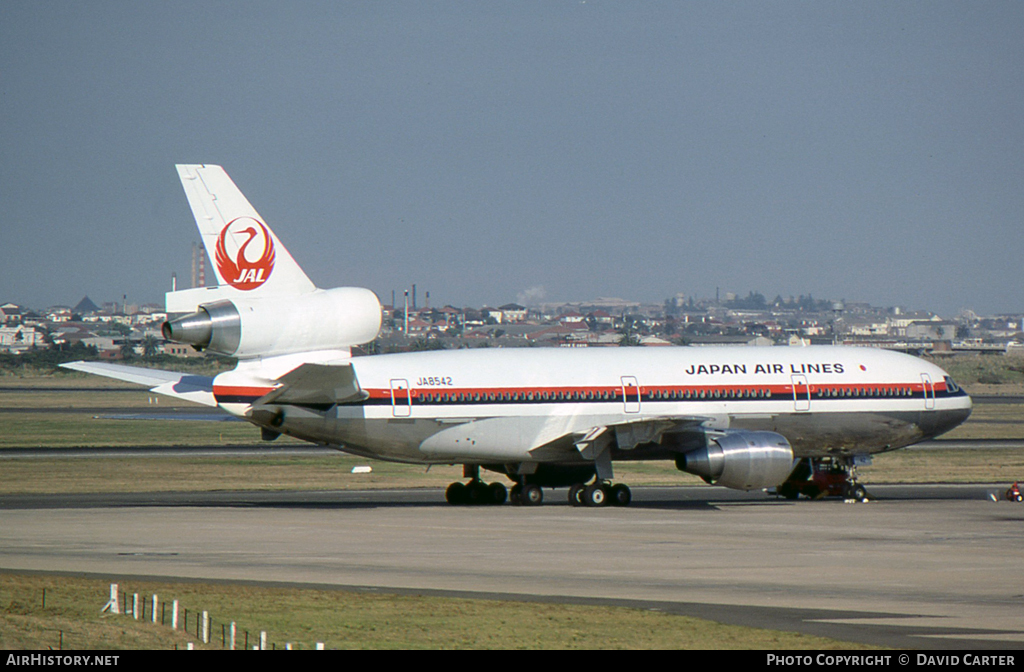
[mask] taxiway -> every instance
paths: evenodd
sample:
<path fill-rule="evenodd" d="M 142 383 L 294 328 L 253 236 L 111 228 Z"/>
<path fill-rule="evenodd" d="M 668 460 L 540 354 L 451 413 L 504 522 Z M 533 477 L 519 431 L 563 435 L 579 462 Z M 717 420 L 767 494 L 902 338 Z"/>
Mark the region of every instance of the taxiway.
<path fill-rule="evenodd" d="M 82 495 L 0 496 L 0 566 L 8 571 L 74 572 L 114 577 L 171 577 L 527 600 L 613 604 L 688 614 L 730 623 L 789 630 L 887 646 L 927 648 L 1019 648 L 1024 642 L 1024 573 L 1020 572 L 1024 534 L 1024 505 L 989 499 L 999 486 L 878 486 L 870 488 L 879 500 L 849 505 L 839 501 L 791 502 L 713 487 L 636 488 L 631 508 L 580 509 L 567 506 L 563 491 L 546 492 L 549 504 L 539 507 L 449 507 L 438 490 L 378 491 L 186 493 Z"/>

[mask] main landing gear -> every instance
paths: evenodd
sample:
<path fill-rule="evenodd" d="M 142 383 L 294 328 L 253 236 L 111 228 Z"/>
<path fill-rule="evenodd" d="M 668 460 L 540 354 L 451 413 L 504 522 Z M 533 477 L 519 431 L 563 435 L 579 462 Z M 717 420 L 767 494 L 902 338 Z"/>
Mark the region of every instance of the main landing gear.
<path fill-rule="evenodd" d="M 446 491 L 446 502 L 455 505 L 482 505 L 501 504 L 508 500 L 513 506 L 538 506 L 543 503 L 544 495 L 541 483 L 546 487 L 563 487 L 577 478 L 588 478 L 587 474 L 578 472 L 570 480 L 552 476 L 550 472 L 544 474 L 510 475 L 517 483 L 508 490 L 500 483 L 485 483 L 480 477 L 478 465 L 464 465 L 464 477 L 470 479 L 468 483 L 456 482 L 449 485 Z M 594 478 L 589 484 L 578 481 L 569 487 L 568 502 L 573 506 L 601 507 L 606 506 L 627 506 L 631 503 L 632 495 L 629 487 L 621 483 L 613 484 L 607 479 Z M 588 476 L 595 476 L 592 470 Z"/>
<path fill-rule="evenodd" d="M 446 491 L 446 499 L 449 504 L 456 505 L 499 505 L 504 503 L 508 496 L 508 491 L 502 483 L 496 482 L 488 484 L 480 479 L 478 466 L 466 465 L 464 469 L 464 476 L 472 479 L 468 483 L 456 482 L 449 485 Z"/>
<path fill-rule="evenodd" d="M 497 482 L 489 484 L 479 480 L 475 480 L 468 483 L 454 482 L 446 490 L 446 501 L 453 505 L 499 505 L 504 503 L 508 496 L 507 490 L 503 484 Z"/>
<path fill-rule="evenodd" d="M 615 506 L 628 506 L 631 502 L 631 492 L 627 485 L 621 483 L 613 485 L 608 482 L 596 481 L 588 485 L 576 484 L 570 487 L 568 498 L 570 505 L 575 506 L 601 507 L 610 505 Z"/>
<path fill-rule="evenodd" d="M 865 487 L 857 481 L 855 457 L 850 456 L 819 458 L 803 458 L 785 482 L 777 487 L 777 493 L 787 499 L 797 499 L 801 494 L 812 499 L 819 499 L 829 496 L 841 497 L 861 501 L 868 500 L 870 496 Z"/>
<path fill-rule="evenodd" d="M 616 506 L 628 506 L 631 501 L 631 490 L 624 484 L 612 485 L 606 482 L 595 482 L 588 485 L 580 483 L 572 485 L 569 490 L 568 497 L 569 504 L 573 506 L 581 506 L 598 507 L 611 505 Z M 528 483 L 517 484 L 512 487 L 509 498 L 512 505 L 531 506 L 540 505 L 543 501 L 543 490 L 538 484 Z"/>

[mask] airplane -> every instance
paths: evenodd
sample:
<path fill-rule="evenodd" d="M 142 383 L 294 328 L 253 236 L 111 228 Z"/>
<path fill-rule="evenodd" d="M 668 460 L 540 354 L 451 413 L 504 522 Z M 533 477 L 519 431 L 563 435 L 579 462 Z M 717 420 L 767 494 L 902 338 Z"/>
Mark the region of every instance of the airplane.
<path fill-rule="evenodd" d="M 464 479 L 448 486 L 445 499 L 452 504 L 542 504 L 544 488 L 569 487 L 568 503 L 577 506 L 629 505 L 633 496 L 627 484 L 614 482 L 614 461 L 667 460 L 712 484 L 743 490 L 771 490 L 789 498 L 820 494 L 814 475 L 824 471 L 839 475 L 841 495 L 858 499 L 868 497 L 855 472 L 873 454 L 894 450 L 946 433 L 970 417 L 972 400 L 943 369 L 916 357 L 873 348 L 848 346 L 601 348 L 485 348 L 354 356 L 351 348 L 374 341 L 381 327 L 382 307 L 372 290 L 353 287 L 317 289 L 220 165 L 178 165 L 177 170 L 219 284 L 166 293 L 167 312 L 184 315 L 161 325 L 166 340 L 237 358 L 237 368 L 211 377 L 98 362 L 68 362 L 67 368 L 146 385 L 154 392 L 222 409 L 259 427 L 264 441 L 285 435 L 360 456 L 421 465 L 462 465 Z M 481 479 L 481 468 L 507 476 L 513 487 Z"/>

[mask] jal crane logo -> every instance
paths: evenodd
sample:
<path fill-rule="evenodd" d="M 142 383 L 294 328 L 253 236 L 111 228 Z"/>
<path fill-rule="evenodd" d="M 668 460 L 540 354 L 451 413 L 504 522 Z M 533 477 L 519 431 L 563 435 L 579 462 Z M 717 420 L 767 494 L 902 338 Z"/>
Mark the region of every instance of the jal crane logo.
<path fill-rule="evenodd" d="M 222 230 L 218 238 L 215 253 L 215 262 L 222 277 L 232 286 L 241 290 L 254 290 L 268 280 L 274 268 L 275 253 L 273 240 L 266 226 L 260 221 L 250 217 L 239 217 L 228 223 Z"/>

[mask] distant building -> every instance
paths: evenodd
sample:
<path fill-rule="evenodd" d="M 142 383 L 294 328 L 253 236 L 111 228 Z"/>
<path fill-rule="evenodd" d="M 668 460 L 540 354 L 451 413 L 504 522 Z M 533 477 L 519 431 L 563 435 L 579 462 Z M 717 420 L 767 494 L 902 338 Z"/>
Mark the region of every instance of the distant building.
<path fill-rule="evenodd" d="M 0 351 L 16 354 L 19 354 L 34 347 L 41 347 L 45 345 L 43 333 L 38 331 L 33 327 L 27 326 L 6 326 L 0 328 Z"/>
<path fill-rule="evenodd" d="M 27 311 L 19 305 L 12 303 L 5 303 L 0 308 L 0 323 L 7 324 L 18 323 L 22 321 L 23 316 Z"/>
<path fill-rule="evenodd" d="M 948 321 L 934 320 L 929 320 L 925 321 L 916 321 L 909 324 L 905 329 L 905 335 L 907 339 L 914 340 L 952 340 L 956 334 L 956 324 Z"/>
<path fill-rule="evenodd" d="M 72 310 L 76 315 L 87 315 L 100 311 L 99 307 L 86 295 Z"/>
<path fill-rule="evenodd" d="M 178 357 L 198 357 L 203 356 L 203 353 L 199 352 L 189 345 L 168 342 L 163 344 L 162 349 L 164 353 L 170 355 Z"/>
<path fill-rule="evenodd" d="M 46 318 L 49 322 L 56 323 L 69 322 L 72 318 L 72 310 L 70 307 L 62 306 L 53 306 L 46 313 Z"/>
<path fill-rule="evenodd" d="M 506 323 L 511 322 L 521 322 L 525 320 L 527 315 L 527 309 L 520 305 L 513 303 L 502 305 L 499 309 L 501 312 L 503 317 L 502 322 Z"/>
<path fill-rule="evenodd" d="M 688 340 L 691 346 L 725 346 L 736 345 L 759 346 L 771 346 L 775 343 L 770 339 L 763 336 L 754 336 L 749 335 L 704 335 L 688 337 Z"/>
<path fill-rule="evenodd" d="M 877 318 L 867 317 L 844 317 L 841 323 L 843 332 L 855 336 L 885 336 L 889 334 L 890 325 L 888 320 L 881 317 Z"/>
<path fill-rule="evenodd" d="M 585 323 L 585 317 L 579 313 L 574 311 L 561 314 L 558 319 L 559 323 L 567 325 L 577 325 Z"/>

